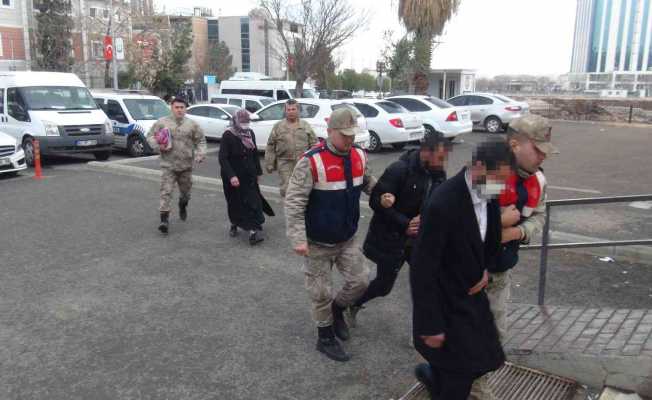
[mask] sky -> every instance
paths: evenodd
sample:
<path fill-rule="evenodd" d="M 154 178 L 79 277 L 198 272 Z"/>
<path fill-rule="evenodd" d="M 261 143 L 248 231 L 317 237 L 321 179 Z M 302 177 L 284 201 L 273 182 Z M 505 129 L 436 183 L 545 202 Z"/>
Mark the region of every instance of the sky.
<path fill-rule="evenodd" d="M 432 68 L 460 68 L 476 70 L 478 76 L 492 76 L 504 74 L 559 75 L 568 72 L 570 68 L 576 5 L 576 0 L 462 0 L 458 11 L 448 22 L 433 55 Z M 394 32 L 394 37 L 398 38 L 405 32 L 397 17 L 398 0 L 344 0 L 350 2 L 359 12 L 369 16 L 369 25 L 335 54 L 342 68 L 352 68 L 360 71 L 364 68 L 374 69 L 384 47 L 383 32 L 390 30 Z M 258 4 L 256 0 L 155 0 L 157 9 L 170 12 L 188 5 L 212 8 L 215 16 L 245 15 Z"/>

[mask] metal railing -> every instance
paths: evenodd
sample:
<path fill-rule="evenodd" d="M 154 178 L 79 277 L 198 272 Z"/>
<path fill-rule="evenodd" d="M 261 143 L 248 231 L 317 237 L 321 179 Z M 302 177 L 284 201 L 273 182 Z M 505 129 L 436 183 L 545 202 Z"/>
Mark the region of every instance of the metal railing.
<path fill-rule="evenodd" d="M 526 250 L 541 249 L 539 274 L 538 305 L 544 305 L 547 271 L 548 249 L 564 249 L 598 247 L 612 247 L 636 245 L 652 245 L 652 239 L 626 240 L 585 242 L 563 243 L 550 244 L 550 217 L 552 207 L 578 205 L 589 205 L 628 202 L 641 201 L 652 201 L 652 194 L 644 195 L 619 196 L 609 197 L 599 197 L 575 199 L 551 200 L 546 202 L 546 208 L 545 221 L 542 234 L 542 240 L 541 245 L 535 245 L 521 246 L 521 249 Z"/>

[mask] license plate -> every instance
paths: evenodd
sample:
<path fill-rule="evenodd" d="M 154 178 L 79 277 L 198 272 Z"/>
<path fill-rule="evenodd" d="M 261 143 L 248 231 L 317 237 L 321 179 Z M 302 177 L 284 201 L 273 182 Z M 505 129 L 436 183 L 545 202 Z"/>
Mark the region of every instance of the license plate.
<path fill-rule="evenodd" d="M 81 147 L 82 146 L 92 146 L 97 144 L 97 140 L 80 140 L 76 142 L 76 145 Z"/>
<path fill-rule="evenodd" d="M 10 160 L 5 158 L 6 159 L 0 159 L 0 166 L 5 166 L 10 164 Z"/>

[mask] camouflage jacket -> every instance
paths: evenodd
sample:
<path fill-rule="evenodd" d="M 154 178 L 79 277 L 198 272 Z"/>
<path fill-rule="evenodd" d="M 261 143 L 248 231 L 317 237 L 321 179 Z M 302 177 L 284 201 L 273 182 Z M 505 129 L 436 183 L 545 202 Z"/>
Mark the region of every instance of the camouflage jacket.
<path fill-rule="evenodd" d="M 291 129 L 286 119 L 284 119 L 275 124 L 268 139 L 267 146 L 265 152 L 265 167 L 268 173 L 270 173 L 278 168 L 278 161 L 292 161 L 293 163 L 299 160 L 305 152 L 318 142 L 317 136 L 308 122 L 300 120 L 297 129 Z"/>
<path fill-rule="evenodd" d="M 166 168 L 177 171 L 192 169 L 195 156 L 205 156 L 206 152 L 206 140 L 202 129 L 193 121 L 185 117 L 179 121 L 171 115 L 162 118 L 157 121 L 148 132 L 147 137 L 148 144 L 155 150 L 159 150 L 159 146 L 154 136 L 156 132 L 163 128 L 168 128 L 171 134 L 171 139 L 172 147 L 170 151 L 161 152 L 160 157 L 160 164 L 161 168 Z"/>

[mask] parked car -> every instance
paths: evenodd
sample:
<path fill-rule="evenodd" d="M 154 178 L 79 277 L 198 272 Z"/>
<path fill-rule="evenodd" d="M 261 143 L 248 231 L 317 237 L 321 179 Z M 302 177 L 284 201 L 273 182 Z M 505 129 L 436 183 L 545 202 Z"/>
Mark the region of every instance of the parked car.
<path fill-rule="evenodd" d="M 233 116 L 240 108 L 232 105 L 210 104 L 203 104 L 189 107 L 187 111 L 187 116 L 198 124 L 202 129 L 206 138 L 219 140 L 230 123 Z"/>
<path fill-rule="evenodd" d="M 454 106 L 440 99 L 434 97 L 423 95 L 403 95 L 390 97 L 385 99 L 399 104 L 411 112 L 415 113 L 422 118 L 426 133 L 438 131 L 451 141 L 460 134 L 471 132 L 473 127 L 469 111 Z"/>
<path fill-rule="evenodd" d="M 240 95 L 232 95 L 225 94 L 221 95 L 216 95 L 212 97 L 210 102 L 214 104 L 227 104 L 243 108 L 252 113 L 257 111 L 265 106 L 275 102 L 276 101 L 272 98 L 260 96 Z"/>
<path fill-rule="evenodd" d="M 25 161 L 25 155 L 21 146 L 15 138 L 0 131 L 0 174 L 16 175 L 19 171 L 27 169 L 27 165 Z"/>
<path fill-rule="evenodd" d="M 111 90 L 107 91 L 95 90 L 91 92 L 96 103 L 105 113 L 112 123 L 115 147 L 126 150 L 130 156 L 137 157 L 154 153 L 146 141 L 146 135 L 149 130 L 158 119 L 170 114 L 170 108 L 163 100 L 156 96 L 148 95 L 138 91 L 120 90 Z"/>
<path fill-rule="evenodd" d="M 39 141 L 41 154 L 82 153 L 92 153 L 99 160 L 105 160 L 110 157 L 113 144 L 112 125 L 103 111 L 98 107 L 84 83 L 75 74 L 69 73 L 22 71 L 15 72 L 0 72 L 0 130 L 15 138 L 23 147 L 27 164 L 31 166 L 34 162 L 34 139 Z"/>
<path fill-rule="evenodd" d="M 495 133 L 507 128 L 509 124 L 513 119 L 518 118 L 529 111 L 529 105 L 524 102 L 520 102 L 502 95 L 486 93 L 473 93 L 456 96 L 447 100 L 450 103 L 456 106 L 469 111 L 474 125 L 483 126 L 488 133 Z"/>
<path fill-rule="evenodd" d="M 348 104 L 340 101 L 321 99 L 298 99 L 300 114 L 300 118 L 311 124 L 318 138 L 326 139 L 328 135 L 327 130 L 328 119 L 332 111 L 341 107 L 349 107 L 354 110 L 357 116 L 357 120 L 361 131 L 355 138 L 355 144 L 365 148 L 369 145 L 369 134 L 364 116 L 352 104 Z M 251 115 L 251 126 L 255 133 L 258 149 L 264 151 L 270 134 L 273 127 L 278 121 L 284 118 L 285 102 L 276 102 L 256 112 Z"/>
<path fill-rule="evenodd" d="M 227 94 L 232 95 L 248 95 L 268 97 L 278 100 L 286 100 L 292 98 L 316 98 L 317 94 L 315 90 L 304 82 L 302 93 L 296 93 L 296 81 L 262 80 L 244 80 L 230 79 L 224 80 L 220 83 L 219 94 L 223 95 Z"/>
<path fill-rule="evenodd" d="M 366 120 L 370 136 L 369 141 L 368 151 L 373 152 L 379 151 L 383 145 L 391 144 L 396 149 L 402 149 L 407 142 L 420 140 L 424 135 L 424 131 L 423 122 L 419 116 L 410 112 L 405 108 L 397 103 L 391 101 L 385 100 L 353 99 L 352 104 L 362 113 Z"/>

